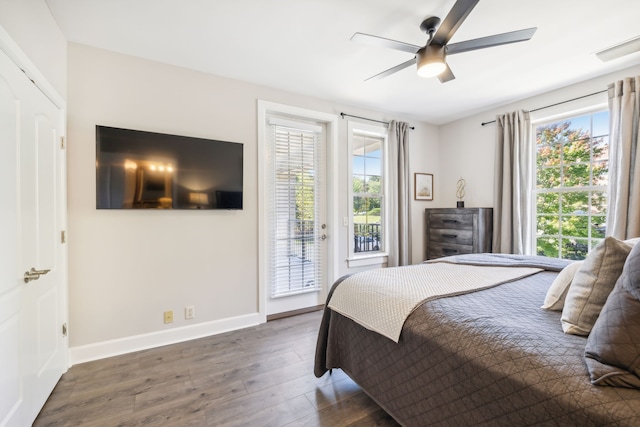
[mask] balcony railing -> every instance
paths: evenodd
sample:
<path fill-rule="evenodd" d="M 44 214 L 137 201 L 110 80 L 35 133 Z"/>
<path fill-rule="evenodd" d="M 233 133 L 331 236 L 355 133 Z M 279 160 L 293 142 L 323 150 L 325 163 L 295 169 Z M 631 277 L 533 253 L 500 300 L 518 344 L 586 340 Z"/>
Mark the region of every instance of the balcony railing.
<path fill-rule="evenodd" d="M 380 224 L 354 224 L 354 251 L 355 253 L 380 251 L 381 246 L 380 233 Z"/>
<path fill-rule="evenodd" d="M 314 221 L 310 220 L 289 220 L 290 227 L 289 250 L 290 255 L 294 256 L 304 261 L 313 259 L 315 246 Z M 381 251 L 381 239 L 380 224 L 354 224 L 354 253 L 371 252 Z"/>
<path fill-rule="evenodd" d="M 304 261 L 313 259 L 314 255 L 313 251 L 315 238 L 314 231 L 314 220 L 291 220 L 289 221 L 291 229 L 290 234 L 291 238 L 290 241 L 292 245 L 291 250 L 291 254 Z"/>

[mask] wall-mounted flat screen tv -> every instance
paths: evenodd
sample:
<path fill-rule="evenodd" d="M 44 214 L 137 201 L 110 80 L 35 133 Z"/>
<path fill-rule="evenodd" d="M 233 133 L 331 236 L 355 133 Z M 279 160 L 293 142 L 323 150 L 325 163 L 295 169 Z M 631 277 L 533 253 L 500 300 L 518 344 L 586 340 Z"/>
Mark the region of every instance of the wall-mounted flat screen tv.
<path fill-rule="evenodd" d="M 98 125 L 96 129 L 96 205 L 98 209 L 243 209 L 243 144 L 238 143 L 102 126 Z"/>

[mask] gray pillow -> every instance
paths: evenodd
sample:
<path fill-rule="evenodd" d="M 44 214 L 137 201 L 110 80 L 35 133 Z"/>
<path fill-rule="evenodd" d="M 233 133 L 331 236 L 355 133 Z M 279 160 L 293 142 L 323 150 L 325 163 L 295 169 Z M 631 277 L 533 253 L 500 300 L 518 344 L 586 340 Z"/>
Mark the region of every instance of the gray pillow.
<path fill-rule="evenodd" d="M 590 375 L 592 384 L 636 388 L 640 389 L 640 245 L 636 245 L 626 260 L 622 274 L 608 298 L 587 340 L 585 351 L 585 359 Z"/>
<path fill-rule="evenodd" d="M 561 319 L 564 333 L 588 336 L 600 312 L 622 271 L 626 259 L 631 250 L 631 246 L 626 244 L 622 241 L 610 236 L 601 241 L 596 247 L 591 250 L 574 276 L 565 299 Z"/>

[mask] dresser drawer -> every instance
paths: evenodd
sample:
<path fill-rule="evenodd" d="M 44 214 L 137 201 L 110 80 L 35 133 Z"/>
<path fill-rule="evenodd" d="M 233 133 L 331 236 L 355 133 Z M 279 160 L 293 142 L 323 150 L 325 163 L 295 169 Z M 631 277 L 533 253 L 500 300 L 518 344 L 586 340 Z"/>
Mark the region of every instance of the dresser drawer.
<path fill-rule="evenodd" d="M 432 259 L 437 258 L 448 256 L 473 253 L 473 245 L 465 245 L 453 244 L 441 242 L 434 242 L 432 241 L 429 246 L 428 251 L 428 259 Z"/>
<path fill-rule="evenodd" d="M 473 230 L 473 215 L 467 214 L 450 214 L 430 213 L 429 221 L 431 228 L 446 229 L 464 229 Z"/>
<path fill-rule="evenodd" d="M 441 242 L 473 246 L 473 229 L 458 229 L 436 228 L 431 228 L 429 231 L 429 241 L 436 242 Z"/>

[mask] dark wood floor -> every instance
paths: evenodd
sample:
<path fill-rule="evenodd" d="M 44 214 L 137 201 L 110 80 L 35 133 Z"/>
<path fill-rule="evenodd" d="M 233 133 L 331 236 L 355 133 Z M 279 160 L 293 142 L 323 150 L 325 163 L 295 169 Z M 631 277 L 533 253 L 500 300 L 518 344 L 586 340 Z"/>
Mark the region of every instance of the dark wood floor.
<path fill-rule="evenodd" d="M 317 380 L 313 374 L 313 359 L 321 312 L 314 312 L 270 322 L 243 330 L 73 366 L 62 378 L 36 420 L 34 426 L 329 426 L 399 426 L 396 422 L 389 416 L 339 369 Z"/>

